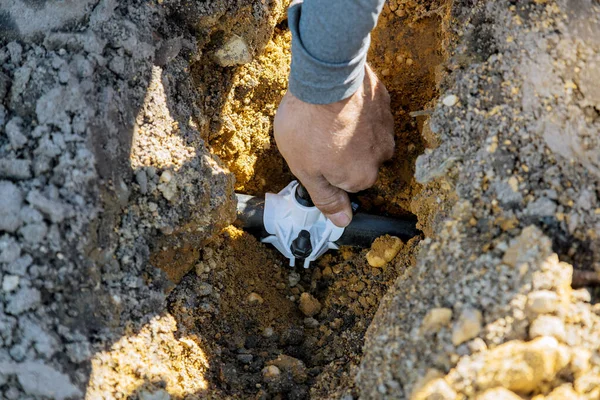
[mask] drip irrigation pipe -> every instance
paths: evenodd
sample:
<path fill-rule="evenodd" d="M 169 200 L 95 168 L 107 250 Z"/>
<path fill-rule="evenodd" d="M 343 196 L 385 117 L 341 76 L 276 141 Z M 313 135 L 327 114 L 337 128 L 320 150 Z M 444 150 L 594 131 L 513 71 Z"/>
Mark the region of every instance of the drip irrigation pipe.
<path fill-rule="evenodd" d="M 422 233 L 416 227 L 417 220 L 413 217 L 397 218 L 367 214 L 368 213 L 359 212 L 354 215 L 351 223 L 345 229 L 344 233 L 335 243 L 339 245 L 362 247 L 369 247 L 377 237 L 387 234 L 398 237 L 405 241 Z M 241 194 L 236 194 L 237 200 L 237 223 L 243 228 L 256 235 L 263 237 L 267 235 L 263 225 L 264 200 L 263 198 Z"/>

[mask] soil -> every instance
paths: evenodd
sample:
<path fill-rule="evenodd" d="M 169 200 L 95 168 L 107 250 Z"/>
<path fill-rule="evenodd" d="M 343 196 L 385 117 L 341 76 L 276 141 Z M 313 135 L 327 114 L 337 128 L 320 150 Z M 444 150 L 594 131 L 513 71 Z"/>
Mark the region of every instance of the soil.
<path fill-rule="evenodd" d="M 76 2 L 15 0 L 0 10 L 0 397 L 8 399 L 189 398 L 329 399 L 382 398 L 439 399 L 597 399 L 600 395 L 599 293 L 589 284 L 600 270 L 599 140 L 600 117 L 600 7 L 596 1 L 447 1 L 389 0 L 372 37 L 369 61 L 390 92 L 395 120 L 396 151 L 373 188 L 357 196 L 363 210 L 394 216 L 417 215 L 423 235 L 403 244 L 384 236 L 370 249 L 345 248 L 325 255 L 308 269 L 290 268 L 279 253 L 233 225 L 235 214 L 234 191 L 257 195 L 281 189 L 293 178 L 278 153 L 272 135 L 272 118 L 286 89 L 291 40 L 285 19 L 286 1 L 85 0 Z M 573 274 L 582 289 L 571 289 Z"/>

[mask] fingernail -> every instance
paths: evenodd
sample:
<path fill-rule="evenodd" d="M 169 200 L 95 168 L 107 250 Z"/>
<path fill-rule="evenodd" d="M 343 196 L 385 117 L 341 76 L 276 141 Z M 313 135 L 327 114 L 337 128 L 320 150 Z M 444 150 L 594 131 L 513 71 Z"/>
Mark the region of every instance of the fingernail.
<path fill-rule="evenodd" d="M 339 212 L 334 214 L 328 215 L 328 217 L 336 226 L 341 227 L 346 227 L 351 222 L 351 218 L 344 212 Z"/>

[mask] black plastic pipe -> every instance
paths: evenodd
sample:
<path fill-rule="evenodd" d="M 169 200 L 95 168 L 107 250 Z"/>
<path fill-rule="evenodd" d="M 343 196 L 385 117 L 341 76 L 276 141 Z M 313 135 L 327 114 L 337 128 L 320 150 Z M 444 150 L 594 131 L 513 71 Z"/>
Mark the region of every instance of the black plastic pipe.
<path fill-rule="evenodd" d="M 405 241 L 417 236 L 421 233 L 416 227 L 417 218 L 395 218 L 373 215 L 359 212 L 354 215 L 351 223 L 345 229 L 344 233 L 335 243 L 341 245 L 364 247 L 369 247 L 377 237 L 387 234 L 398 237 Z M 240 194 L 236 194 L 237 200 L 237 221 L 240 226 L 262 237 L 267 235 L 263 223 L 264 199 L 258 197 Z"/>

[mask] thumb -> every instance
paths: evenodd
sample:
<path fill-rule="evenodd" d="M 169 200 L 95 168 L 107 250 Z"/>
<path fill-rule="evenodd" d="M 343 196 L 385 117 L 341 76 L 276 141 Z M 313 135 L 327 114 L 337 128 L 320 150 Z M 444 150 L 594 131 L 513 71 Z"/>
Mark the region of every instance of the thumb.
<path fill-rule="evenodd" d="M 310 195 L 315 206 L 334 224 L 339 227 L 345 227 L 352 221 L 352 209 L 348 195 L 345 191 L 330 184 L 323 176 L 317 179 L 307 179 L 302 182 Z"/>

